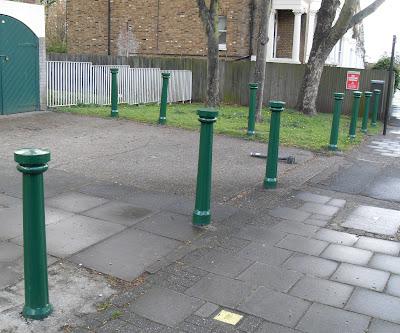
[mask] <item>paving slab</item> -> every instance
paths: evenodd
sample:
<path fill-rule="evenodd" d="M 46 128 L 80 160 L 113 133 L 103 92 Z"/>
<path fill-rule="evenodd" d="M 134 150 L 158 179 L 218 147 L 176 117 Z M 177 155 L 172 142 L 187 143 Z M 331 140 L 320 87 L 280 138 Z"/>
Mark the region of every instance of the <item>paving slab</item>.
<path fill-rule="evenodd" d="M 136 228 L 153 233 L 162 236 L 182 241 L 187 241 L 192 240 L 200 236 L 204 233 L 203 229 L 194 227 L 191 222 L 191 217 L 174 213 L 166 212 L 162 212 L 147 218 L 136 225 L 135 228 Z"/>
<path fill-rule="evenodd" d="M 132 205 L 122 202 L 111 201 L 97 207 L 84 212 L 83 215 L 107 221 L 112 223 L 116 223 L 127 226 L 131 226 L 137 223 L 147 216 L 153 213 L 151 210 L 144 208 L 132 206 Z"/>
<path fill-rule="evenodd" d="M 177 326 L 182 321 L 202 306 L 204 302 L 198 299 L 163 288 L 154 287 L 145 294 L 141 296 L 131 305 L 129 309 L 142 316 L 158 323 L 173 327 Z"/>
<path fill-rule="evenodd" d="M 101 205 L 107 202 L 109 200 L 99 197 L 86 195 L 78 192 L 68 192 L 51 198 L 46 201 L 46 203 L 48 206 L 61 209 L 65 211 L 77 213 L 85 211 Z"/>
<path fill-rule="evenodd" d="M 23 255 L 23 247 L 12 243 L 3 241 L 4 242 L 0 242 L 0 263 L 7 263 L 15 261 Z"/>
<path fill-rule="evenodd" d="M 301 272 L 308 275 L 315 276 L 323 278 L 327 278 L 332 275 L 332 274 L 336 269 L 338 265 L 336 262 L 329 260 L 307 255 L 295 255 L 286 261 L 283 266 L 288 269 L 296 271 Z"/>
<path fill-rule="evenodd" d="M 276 324 L 268 322 L 264 322 L 259 329 L 254 332 L 257 333 L 299 333 L 301 332 L 287 327 L 286 327 Z"/>
<path fill-rule="evenodd" d="M 306 238 L 302 236 L 288 234 L 283 240 L 276 244 L 276 248 L 277 247 L 293 251 L 317 256 L 322 253 L 322 251 L 330 244 L 319 240 Z"/>
<path fill-rule="evenodd" d="M 319 229 L 319 228 L 315 226 L 302 223 L 295 223 L 281 222 L 277 224 L 270 228 L 271 231 L 278 232 L 288 233 L 298 235 L 305 236 L 309 236 L 315 234 Z"/>
<path fill-rule="evenodd" d="M 360 238 L 354 246 L 358 248 L 389 255 L 396 256 L 398 256 L 400 252 L 400 242 L 396 242 L 367 237 L 360 237 Z"/>
<path fill-rule="evenodd" d="M 317 203 L 324 204 L 331 200 L 331 198 L 327 196 L 320 195 L 314 194 L 310 192 L 301 192 L 296 195 L 296 199 L 298 199 L 307 202 L 312 202 Z"/>
<path fill-rule="evenodd" d="M 342 263 L 337 270 L 330 279 L 336 281 L 377 291 L 383 291 L 388 280 L 390 273 L 365 267 Z"/>
<path fill-rule="evenodd" d="M 398 275 L 391 275 L 391 276 L 388 282 L 386 292 L 387 293 L 394 296 L 400 297 L 400 276 Z"/>
<path fill-rule="evenodd" d="M 321 220 L 312 218 L 308 218 L 310 219 L 307 219 L 302 223 L 307 224 L 313 225 L 319 227 L 324 227 L 330 222 L 326 220 Z"/>
<path fill-rule="evenodd" d="M 189 257 L 184 259 L 185 263 L 190 264 L 190 265 L 212 273 L 234 278 L 235 277 L 251 265 L 257 258 L 253 258 L 249 259 L 231 254 L 222 252 L 212 249 L 208 253 L 194 258 Z"/>
<path fill-rule="evenodd" d="M 252 241 L 260 242 L 268 244 L 273 245 L 283 239 L 286 234 L 283 232 L 273 231 L 269 228 L 252 226 L 250 225 L 246 225 L 235 235 L 236 237 Z"/>
<path fill-rule="evenodd" d="M 287 207 L 279 207 L 272 209 L 268 214 L 274 217 L 289 220 L 301 222 L 308 218 L 311 214 L 300 210 Z"/>
<path fill-rule="evenodd" d="M 325 205 L 317 203 L 311 202 L 306 202 L 306 203 L 299 208 L 299 209 L 310 213 L 323 215 L 330 216 L 334 216 L 339 210 L 339 208 L 334 206 Z"/>
<path fill-rule="evenodd" d="M 360 249 L 346 246 L 337 244 L 330 244 L 326 249 L 321 255 L 321 257 L 337 261 L 350 263 L 360 265 L 366 265 L 374 254 L 370 251 Z"/>
<path fill-rule="evenodd" d="M 243 312 L 259 317 L 263 318 L 269 321 L 293 328 L 309 307 L 310 303 L 301 299 L 263 287 L 259 287 L 256 291 L 239 306 L 238 309 Z"/>
<path fill-rule="evenodd" d="M 4 208 L 9 208 L 14 206 L 18 206 L 22 205 L 22 201 L 21 199 L 10 196 L 3 194 L 0 193 L 0 210 Z"/>
<path fill-rule="evenodd" d="M 379 319 L 373 318 L 371 322 L 371 324 L 369 328 L 368 333 L 396 333 L 400 332 L 400 325 L 399 325 L 385 321 Z"/>
<path fill-rule="evenodd" d="M 396 274 L 400 275 L 400 258 L 398 257 L 391 256 L 382 254 L 375 254 L 371 260 L 369 264 L 371 267 Z"/>
<path fill-rule="evenodd" d="M 342 199 L 333 199 L 331 200 L 327 203 L 328 205 L 337 207 L 341 208 L 345 207 L 346 204 L 346 200 Z"/>
<path fill-rule="evenodd" d="M 239 252 L 238 251 L 238 256 L 250 260 L 256 261 L 267 264 L 275 265 L 279 265 L 283 263 L 288 257 L 290 257 L 293 252 L 283 249 L 277 248 L 268 244 L 258 243 L 253 242 L 244 248 Z"/>
<path fill-rule="evenodd" d="M 400 322 L 400 298 L 373 291 L 367 290 L 368 289 L 357 288 L 354 292 L 345 308 L 349 310 L 384 320 L 385 320 L 399 324 Z"/>
<path fill-rule="evenodd" d="M 297 297 L 305 299 L 312 302 L 316 302 L 337 307 L 343 307 L 349 299 L 354 288 L 350 286 L 340 283 L 330 281 L 322 279 L 309 277 L 304 277 L 291 289 L 290 294 Z"/>
<path fill-rule="evenodd" d="M 400 178 L 394 177 L 379 176 L 363 191 L 367 196 L 375 198 L 382 200 L 394 201 L 395 202 L 400 202 L 400 192 L 397 190 L 400 186 Z M 399 154 L 392 155 L 388 154 L 387 156 L 399 156 Z"/>
<path fill-rule="evenodd" d="M 323 228 L 316 232 L 315 236 L 313 236 L 314 238 L 332 243 L 333 243 L 350 246 L 354 245 L 354 244 L 359 238 L 358 236 L 351 234 Z"/>
<path fill-rule="evenodd" d="M 304 274 L 275 266 L 259 263 L 255 263 L 238 276 L 237 279 L 244 281 L 252 286 L 263 286 L 267 288 L 272 289 L 283 292 L 287 292 Z"/>
<path fill-rule="evenodd" d="M 78 264 L 83 264 L 85 267 L 129 281 L 133 280 L 144 272 L 145 267 L 160 259 L 181 244 L 180 242 L 143 231 L 130 228 L 87 249 L 73 256 L 70 260 Z"/>
<path fill-rule="evenodd" d="M 217 311 L 220 307 L 213 303 L 207 302 L 197 310 L 194 314 L 197 316 L 203 317 L 205 318 L 209 317 Z"/>
<path fill-rule="evenodd" d="M 332 216 L 325 215 L 319 214 L 313 214 L 309 217 L 312 219 L 315 219 L 325 221 L 330 221 L 332 218 Z"/>
<path fill-rule="evenodd" d="M 251 287 L 244 282 L 212 274 L 202 278 L 202 279 L 192 287 L 187 290 L 185 294 L 196 297 L 225 307 L 235 308 L 244 301 L 244 299 L 251 293 Z"/>
<path fill-rule="evenodd" d="M 367 331 L 369 323 L 369 317 L 367 316 L 351 312 L 321 304 L 314 303 L 300 321 L 296 328 L 302 331 L 312 333 L 364 333 Z"/>

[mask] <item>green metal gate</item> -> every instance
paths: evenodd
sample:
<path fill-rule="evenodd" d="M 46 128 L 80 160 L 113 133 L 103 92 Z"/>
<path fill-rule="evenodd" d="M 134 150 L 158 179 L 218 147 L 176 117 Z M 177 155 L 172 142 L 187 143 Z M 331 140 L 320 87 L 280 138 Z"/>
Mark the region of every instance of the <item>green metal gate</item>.
<path fill-rule="evenodd" d="M 39 86 L 39 41 L 36 35 L 25 25 L 19 21 L 9 16 L 4 15 L 0 15 L 0 114 L 9 114 L 39 110 L 40 101 Z"/>

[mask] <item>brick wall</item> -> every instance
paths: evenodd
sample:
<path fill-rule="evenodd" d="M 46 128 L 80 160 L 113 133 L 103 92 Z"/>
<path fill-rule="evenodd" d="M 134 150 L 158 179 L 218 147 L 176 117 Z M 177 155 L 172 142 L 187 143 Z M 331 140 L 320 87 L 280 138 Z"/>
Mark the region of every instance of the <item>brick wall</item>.
<path fill-rule="evenodd" d="M 200 19 L 195 1 L 181 0 L 144 0 L 140 1 L 122 0 L 112 0 L 111 38 L 112 54 L 117 55 L 137 54 L 162 55 L 181 55 L 202 56 L 207 54 L 207 41 L 202 23 Z M 69 53 L 87 53 L 106 54 L 108 50 L 107 46 L 108 34 L 108 2 L 104 0 L 69 0 L 67 4 L 67 31 L 68 49 Z M 220 7 L 220 15 L 227 16 L 227 51 L 221 51 L 221 56 L 236 57 L 249 56 L 250 38 L 250 2 L 260 0 L 222 0 Z"/>

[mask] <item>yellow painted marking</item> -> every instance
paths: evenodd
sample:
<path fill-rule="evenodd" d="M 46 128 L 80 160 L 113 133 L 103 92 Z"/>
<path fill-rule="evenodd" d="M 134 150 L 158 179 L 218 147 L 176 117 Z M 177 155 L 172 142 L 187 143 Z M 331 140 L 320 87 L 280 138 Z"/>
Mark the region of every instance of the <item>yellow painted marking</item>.
<path fill-rule="evenodd" d="M 214 319 L 228 324 L 235 325 L 244 317 L 241 315 L 223 310 L 220 313 L 214 317 Z"/>

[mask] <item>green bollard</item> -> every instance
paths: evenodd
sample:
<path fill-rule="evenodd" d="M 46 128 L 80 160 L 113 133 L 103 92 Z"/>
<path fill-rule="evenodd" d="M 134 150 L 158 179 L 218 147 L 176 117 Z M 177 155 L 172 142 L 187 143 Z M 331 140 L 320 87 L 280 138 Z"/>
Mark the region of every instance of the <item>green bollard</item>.
<path fill-rule="evenodd" d="M 284 110 L 285 102 L 277 101 L 270 101 L 269 105 L 271 110 L 271 118 L 269 138 L 268 151 L 266 169 L 266 175 L 264 181 L 264 189 L 271 189 L 276 188 L 277 184 L 277 170 L 278 166 L 279 144 L 280 120 L 281 112 Z"/>
<path fill-rule="evenodd" d="M 111 71 L 112 76 L 111 93 L 111 117 L 117 117 L 119 116 L 118 109 L 118 83 L 117 79 L 118 69 L 116 68 L 112 68 Z"/>
<path fill-rule="evenodd" d="M 372 127 L 376 127 L 377 125 L 377 120 L 380 103 L 380 99 L 381 91 L 382 90 L 376 89 L 374 91 L 374 103 L 372 117 L 371 121 L 371 125 Z"/>
<path fill-rule="evenodd" d="M 14 160 L 19 164 L 17 168 L 23 175 L 23 233 L 24 255 L 25 304 L 23 310 L 23 317 L 39 320 L 45 318 L 51 314 L 52 310 L 52 306 L 49 302 L 46 241 L 45 230 L 45 216 L 44 197 L 43 174 L 48 168 L 47 162 L 50 160 L 50 152 L 45 150 L 29 148 L 19 150 L 14 153 Z"/>
<path fill-rule="evenodd" d="M 370 106 L 370 100 L 373 92 L 367 91 L 365 93 L 364 91 L 365 101 L 365 105 L 363 118 L 361 132 L 366 133 L 367 133 L 368 126 L 368 122 Z"/>
<path fill-rule="evenodd" d="M 169 79 L 171 75 L 170 73 L 162 73 L 162 78 L 163 80 L 162 87 L 161 102 L 160 107 L 159 124 L 163 125 L 166 124 L 167 119 L 166 117 L 167 107 L 168 89 Z"/>
<path fill-rule="evenodd" d="M 196 193 L 195 208 L 193 214 L 193 225 L 198 226 L 202 226 L 210 224 L 211 220 L 210 206 L 211 196 L 212 155 L 213 137 L 213 124 L 217 121 L 218 112 L 214 109 L 201 109 L 197 111 L 201 125 L 198 167 Z"/>
<path fill-rule="evenodd" d="M 249 101 L 249 108 L 248 125 L 247 136 L 251 136 L 255 135 L 255 122 L 256 96 L 258 87 L 258 83 L 250 83 L 249 86 L 250 90 Z"/>
<path fill-rule="evenodd" d="M 334 110 L 332 122 L 331 134 L 330 139 L 330 143 L 328 147 L 330 151 L 336 151 L 338 148 L 337 143 L 338 145 L 339 126 L 340 122 L 340 118 L 342 107 L 344 97 L 344 93 L 335 93 L 334 96 Z"/>
<path fill-rule="evenodd" d="M 354 98 L 352 110 L 352 114 L 350 126 L 349 133 L 350 138 L 352 139 L 356 138 L 356 131 L 358 116 L 359 115 L 360 101 L 362 94 L 362 92 L 358 91 L 354 91 L 353 94 Z"/>

